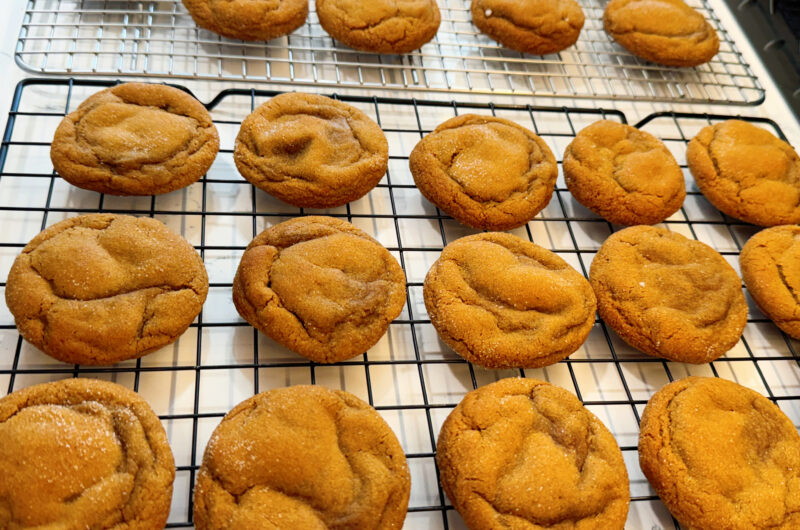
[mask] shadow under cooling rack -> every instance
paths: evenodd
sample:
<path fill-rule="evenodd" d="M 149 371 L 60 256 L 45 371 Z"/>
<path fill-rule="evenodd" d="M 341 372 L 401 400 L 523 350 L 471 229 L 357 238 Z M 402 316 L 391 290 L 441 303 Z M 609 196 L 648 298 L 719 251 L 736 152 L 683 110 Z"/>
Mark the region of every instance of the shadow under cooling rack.
<path fill-rule="evenodd" d="M 503 48 L 472 26 L 468 0 L 439 0 L 443 19 L 436 38 L 415 52 L 403 55 L 376 54 L 356 51 L 334 42 L 320 26 L 313 5 L 306 24 L 290 35 L 264 43 L 229 40 L 197 27 L 179 0 L 145 1 L 103 0 L 29 0 L 19 36 L 15 57 L 20 67 L 36 73 L 77 75 L 150 76 L 392 90 L 636 100 L 754 105 L 763 102 L 764 90 L 706 0 L 687 0 L 716 28 L 721 40 L 720 52 L 710 63 L 693 68 L 667 68 L 637 58 L 612 41 L 602 28 L 603 0 L 579 0 L 587 19 L 577 44 L 560 53 L 544 56 L 527 55 Z"/>
<path fill-rule="evenodd" d="M 638 422 L 646 401 L 668 381 L 690 375 L 720 376 L 752 388 L 772 399 L 796 424 L 800 424 L 800 360 L 798 346 L 750 304 L 750 316 L 741 341 L 723 357 L 705 365 L 689 365 L 646 356 L 628 346 L 598 318 L 585 344 L 564 361 L 540 369 L 488 370 L 467 363 L 440 341 L 427 315 L 422 294 L 424 276 L 448 242 L 475 232 L 451 220 L 420 195 L 408 169 L 408 155 L 420 138 L 448 118 L 469 112 L 498 115 L 535 131 L 550 146 L 558 160 L 576 132 L 599 119 L 626 122 L 624 114 L 615 110 L 485 104 L 358 96 L 339 97 L 376 120 L 389 140 L 389 169 L 379 185 L 362 198 L 340 208 L 310 211 L 282 204 L 240 177 L 232 161 L 233 143 L 242 120 L 276 91 L 227 89 L 206 104 L 220 133 L 221 151 L 205 178 L 179 191 L 152 197 L 114 197 L 72 187 L 56 175 L 49 158 L 50 140 L 61 118 L 111 81 L 51 79 L 28 79 L 18 84 L 0 152 L 0 299 L 5 289 L 9 267 L 26 243 L 45 227 L 82 213 L 109 212 L 155 217 L 188 240 L 202 255 L 210 280 L 209 298 L 196 322 L 175 343 L 142 358 L 107 367 L 68 365 L 49 358 L 21 339 L 5 306 L 0 303 L 0 395 L 37 383 L 76 376 L 112 380 L 139 392 L 153 407 L 167 431 L 177 468 L 169 527 L 192 527 L 192 487 L 210 433 L 233 405 L 263 390 L 297 384 L 317 384 L 349 391 L 374 406 L 395 431 L 408 459 L 412 482 L 406 529 L 465 530 L 464 524 L 440 488 L 435 458 L 436 437 L 445 418 L 466 392 L 507 376 L 524 376 L 548 381 L 571 391 L 606 424 L 621 447 L 630 479 L 631 502 L 627 528 L 676 529 L 674 522 L 641 473 L 637 458 Z M 405 309 L 374 348 L 352 359 L 331 365 L 314 364 L 271 341 L 240 318 L 231 301 L 232 280 L 241 255 L 252 238 L 269 225 L 311 212 L 349 220 L 385 246 L 400 261 L 407 278 L 408 292 Z M 736 267 L 741 246 L 759 228 L 725 217 L 705 200 L 689 176 L 684 157 L 687 141 L 705 126 L 728 116 L 659 112 L 636 125 L 664 141 L 686 174 L 687 197 L 682 208 L 661 225 L 712 246 Z M 553 251 L 585 276 L 602 241 L 618 229 L 576 203 L 560 175 L 551 202 L 532 220 L 512 233 Z M 767 119 L 745 118 L 781 136 L 778 125 Z"/>

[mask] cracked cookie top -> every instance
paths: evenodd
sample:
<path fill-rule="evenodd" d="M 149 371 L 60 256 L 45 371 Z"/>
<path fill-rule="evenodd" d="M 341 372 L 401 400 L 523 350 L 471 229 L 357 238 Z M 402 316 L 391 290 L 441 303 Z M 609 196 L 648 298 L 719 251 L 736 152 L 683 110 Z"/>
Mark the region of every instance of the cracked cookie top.
<path fill-rule="evenodd" d="M 124 83 L 101 91 L 89 97 L 78 108 L 63 119 L 56 130 L 51 147 L 50 156 L 55 169 L 64 180 L 80 188 L 116 195 L 146 195 L 167 193 L 187 186 L 203 176 L 214 161 L 219 148 L 218 133 L 205 107 L 192 96 L 176 88 L 158 84 Z"/>
<path fill-rule="evenodd" d="M 404 274 L 396 259 L 379 243 L 348 222 L 330 217 L 308 216 L 289 220 L 265 229 L 251 242 L 243 255 L 233 282 L 233 300 L 240 315 L 252 325 L 284 346 L 316 362 L 330 363 L 351 358 L 364 352 L 375 344 L 387 330 L 390 323 L 403 309 L 406 294 Z"/>
<path fill-rule="evenodd" d="M 763 312 L 780 328 L 792 337 L 800 339 L 800 227 L 793 225 L 765 229 L 750 238 L 742 249 L 740 256 L 740 265 L 743 279 L 749 293 Z"/>
<path fill-rule="evenodd" d="M 696 66 L 710 61 L 719 51 L 719 39 L 716 32 L 703 15 L 689 6 L 682 0 L 611 0 L 607 5 L 603 15 L 604 29 L 619 44 L 635 55 L 650 61 L 669 66 Z"/>
<path fill-rule="evenodd" d="M 539 136 L 515 123 L 505 119 L 469 114 L 447 120 L 420 141 L 410 154 L 409 163 L 416 185 L 424 196 L 442 210 L 464 224 L 474 228 L 490 230 L 508 230 L 525 224 L 547 205 L 552 195 L 558 171 L 555 159 L 550 149 Z"/>
<path fill-rule="evenodd" d="M 653 395 L 645 408 L 640 426 L 639 459 L 644 474 L 673 515 L 684 528 L 723 528 L 732 530 L 763 529 L 788 530 L 800 527 L 800 437 L 793 423 L 774 403 L 753 390 L 724 379 L 700 377 L 689 377 L 668 384 Z"/>
<path fill-rule="evenodd" d="M 21 335 L 35 346 L 51 356 L 65 362 L 84 364 L 110 364 L 144 355 L 176 340 L 188 327 L 200 311 L 208 290 L 208 278 L 201 258 L 191 245 L 157 220 L 124 215 L 90 214 L 67 219 L 44 230 L 23 249 L 10 270 L 5 293 L 6 301 Z"/>
<path fill-rule="evenodd" d="M 768 131 L 750 123 L 738 120 L 728 120 L 704 128 L 690 141 L 687 150 L 687 162 L 697 184 L 703 194 L 717 209 L 730 216 L 756 225 L 765 226 L 800 223 L 800 158 L 791 146 Z"/>
<path fill-rule="evenodd" d="M 135 393 L 117 384 L 93 379 L 68 379 L 29 387 L 0 399 L 0 527 L 8 529 L 25 528 L 60 528 L 67 529 L 100 528 L 119 530 L 144 530 L 164 527 L 170 508 L 175 470 L 173 458 L 164 429 L 148 404 Z"/>
<path fill-rule="evenodd" d="M 228 38 L 250 41 L 267 41 L 291 33 L 305 22 L 308 12 L 308 0 L 181 0 L 198 26 Z"/>
<path fill-rule="evenodd" d="M 555 363 L 572 353 L 586 340 L 595 320 L 595 296 L 588 281 L 556 254 L 511 234 L 501 233 L 483 233 L 461 238 L 447 245 L 426 276 L 423 292 L 426 307 L 432 323 L 443 340 L 468 361 L 488 368 L 539 367 Z"/>
<path fill-rule="evenodd" d="M 572 195 L 580 203 L 612 223 L 628 225 L 659 223 L 677 211 L 681 206 L 685 197 L 684 177 L 679 165 L 664 144 L 652 135 L 625 124 L 606 120 L 601 120 L 581 130 L 565 150 L 563 164 L 565 181 Z"/>
<path fill-rule="evenodd" d="M 410 477 L 404 453 L 393 432 L 376 410 L 350 393 L 317 386 L 300 385 L 263 392 L 241 403 L 228 413 L 210 437 L 197 478 L 194 496 L 194 521 L 198 530 L 271 529 L 301 528 L 306 529 L 401 529 L 406 515 L 410 491 Z"/>
<path fill-rule="evenodd" d="M 361 197 L 375 187 L 386 172 L 388 164 L 388 143 L 380 127 L 364 113 L 351 105 L 319 95 L 299 93 L 286 93 L 277 96 L 260 106 L 244 120 L 236 140 L 234 160 L 241 175 L 257 187 L 283 201 L 298 207 L 325 208 L 341 206 Z"/>
<path fill-rule="evenodd" d="M 626 469 L 620 449 L 611 433 L 574 395 L 559 387 L 533 379 L 509 378 L 490 384 L 468 393 L 447 418 L 442 427 L 437 444 L 437 460 L 443 488 L 469 528 L 511 528 L 523 530 L 538 530 L 547 528 L 622 529 L 625 523 L 630 499 Z"/>
<path fill-rule="evenodd" d="M 597 297 L 599 316 L 629 344 L 647 354 L 680 362 L 705 363 L 720 357 L 737 343 L 747 321 L 747 306 L 738 275 L 723 257 L 708 245 L 662 228 L 636 225 L 613 233 L 603 244 L 591 264 L 590 281 Z"/>
<path fill-rule="evenodd" d="M 543 55 L 558 52 L 573 45 L 578 39 L 585 20 L 583 11 L 579 4 L 574 0 L 472 0 L 471 5 L 472 21 L 479 30 L 504 46 L 520 52 Z"/>
<path fill-rule="evenodd" d="M 359 0 L 316 0 L 316 10 L 322 28 L 334 38 L 355 49 L 383 53 L 408 53 L 419 48 L 434 37 L 440 24 L 441 16 L 436 0 L 373 0 L 366 2 Z"/>

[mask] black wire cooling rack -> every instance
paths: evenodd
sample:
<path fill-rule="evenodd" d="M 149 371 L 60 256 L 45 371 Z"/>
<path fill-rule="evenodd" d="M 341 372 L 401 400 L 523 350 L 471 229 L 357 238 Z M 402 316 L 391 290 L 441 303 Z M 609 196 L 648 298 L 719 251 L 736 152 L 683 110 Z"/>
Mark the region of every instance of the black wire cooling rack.
<path fill-rule="evenodd" d="M 800 421 L 800 361 L 797 343 L 786 337 L 750 303 L 751 314 L 742 339 L 724 358 L 699 367 L 650 358 L 630 348 L 598 319 L 586 343 L 568 359 L 543 369 L 489 371 L 467 364 L 439 340 L 426 315 L 422 295 L 423 277 L 446 243 L 472 232 L 439 212 L 417 192 L 407 166 L 407 156 L 420 137 L 451 116 L 469 112 L 499 115 L 533 129 L 550 145 L 558 159 L 577 131 L 600 118 L 627 122 L 620 111 L 588 108 L 518 106 L 352 96 L 338 97 L 370 114 L 382 127 L 389 141 L 390 164 L 386 177 L 369 195 L 342 208 L 310 211 L 287 206 L 256 189 L 239 176 L 232 161 L 233 141 L 242 118 L 276 91 L 226 89 L 206 104 L 220 132 L 222 150 L 207 176 L 186 189 L 155 197 L 113 197 L 74 188 L 56 176 L 49 159 L 49 142 L 60 119 L 92 93 L 115 82 L 98 80 L 26 79 L 17 86 L 0 150 L 0 289 L 4 291 L 8 271 L 19 250 L 40 230 L 68 216 L 101 211 L 156 217 L 189 240 L 203 256 L 210 278 L 209 298 L 200 316 L 178 342 L 143 358 L 109 367 L 70 366 L 46 357 L 21 339 L 5 306 L 0 309 L 0 394 L 44 381 L 80 376 L 110 379 L 138 391 L 154 408 L 165 425 L 176 460 L 177 474 L 169 527 L 191 527 L 192 485 L 208 437 L 221 418 L 236 403 L 262 390 L 291 384 L 314 383 L 350 391 L 374 405 L 395 431 L 408 457 L 413 482 L 407 528 L 463 528 L 463 523 L 440 488 L 435 463 L 435 440 L 444 418 L 467 391 L 506 376 L 523 376 L 544 379 L 571 390 L 607 425 L 621 445 L 631 481 L 632 502 L 627 528 L 677 528 L 639 470 L 636 449 L 640 413 L 652 393 L 671 380 L 689 375 L 713 375 L 735 380 L 770 397 L 797 425 Z M 290 352 L 254 330 L 238 316 L 230 299 L 231 281 L 242 252 L 252 237 L 271 224 L 313 212 L 347 219 L 375 237 L 397 257 L 406 272 L 408 287 L 407 307 L 378 344 L 362 356 L 334 365 L 317 365 Z M 730 116 L 668 112 L 650 115 L 636 125 L 662 139 L 685 169 L 688 194 L 682 209 L 663 224 L 668 228 L 711 245 L 736 267 L 739 249 L 756 228 L 722 215 L 701 196 L 685 168 L 685 144 L 700 128 Z M 586 276 L 592 257 L 607 236 L 616 228 L 573 201 L 560 176 L 552 201 L 535 219 L 513 233 L 555 251 Z M 783 137 L 778 125 L 767 119 L 745 118 Z"/>

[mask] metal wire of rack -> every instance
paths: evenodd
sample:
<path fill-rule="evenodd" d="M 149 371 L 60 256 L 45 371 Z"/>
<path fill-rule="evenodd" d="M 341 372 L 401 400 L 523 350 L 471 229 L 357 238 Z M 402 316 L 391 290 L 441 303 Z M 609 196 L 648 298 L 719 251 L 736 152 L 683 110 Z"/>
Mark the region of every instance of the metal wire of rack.
<path fill-rule="evenodd" d="M 248 89 L 226 89 L 207 104 L 220 133 L 222 150 L 207 176 L 187 188 L 166 195 L 149 197 L 113 197 L 72 187 L 54 174 L 48 155 L 51 136 L 61 118 L 92 93 L 114 81 L 50 79 L 26 79 L 17 86 L 0 150 L 0 291 L 4 291 L 8 270 L 22 247 L 40 230 L 66 217 L 98 211 L 157 217 L 190 241 L 203 256 L 211 280 L 208 300 L 197 320 L 177 342 L 143 358 L 107 367 L 71 366 L 52 360 L 21 339 L 4 305 L 0 313 L 0 394 L 44 381 L 81 376 L 110 379 L 136 390 L 151 403 L 165 425 L 176 460 L 177 474 L 169 527 L 191 527 L 192 487 L 208 436 L 224 414 L 238 402 L 264 389 L 310 382 L 350 391 L 375 406 L 395 431 L 408 457 L 413 482 L 407 528 L 465 528 L 442 491 L 435 462 L 435 440 L 444 418 L 467 391 L 506 376 L 542 378 L 573 391 L 609 428 L 621 445 L 631 481 L 630 528 L 678 528 L 639 470 L 636 450 L 639 417 L 648 398 L 666 382 L 688 375 L 722 376 L 753 388 L 776 402 L 796 424 L 800 423 L 800 361 L 797 342 L 787 338 L 750 303 L 751 313 L 742 340 L 724 358 L 699 367 L 647 357 L 629 347 L 598 319 L 586 343 L 569 358 L 549 367 L 533 370 L 484 370 L 466 363 L 439 340 L 426 314 L 421 292 L 423 277 L 446 243 L 472 232 L 438 211 L 414 188 L 406 157 L 421 136 L 446 119 L 464 112 L 494 114 L 517 122 L 537 132 L 551 146 L 559 161 L 566 145 L 581 128 L 601 118 L 626 122 L 624 114 L 616 110 L 500 105 L 373 97 L 340 96 L 378 121 L 389 140 L 390 166 L 384 180 L 364 198 L 337 209 L 309 211 L 282 204 L 250 185 L 236 173 L 232 160 L 233 139 L 244 116 L 277 92 Z M 398 258 L 408 278 L 407 306 L 382 340 L 364 355 L 333 365 L 314 364 L 274 343 L 240 319 L 231 302 L 231 282 L 240 257 L 249 240 L 268 225 L 311 212 L 345 218 L 374 236 Z M 553 250 L 586 276 L 593 254 L 615 227 L 580 206 L 569 194 L 560 175 L 552 202 L 533 220 L 513 233 Z M 687 174 L 688 195 L 683 207 L 663 225 L 714 247 L 736 267 L 739 249 L 756 228 L 723 216 L 702 197 Z M 636 125 L 662 139 L 685 169 L 684 145 L 702 127 L 728 116 L 664 112 L 649 116 Z M 783 136 L 778 126 L 768 119 L 743 118 Z"/>
<path fill-rule="evenodd" d="M 313 5 L 306 24 L 289 36 L 264 43 L 252 43 L 226 39 L 197 28 L 179 0 L 141 1 L 115 0 L 29 0 L 20 33 L 15 55 L 18 66 L 36 73 L 78 75 L 128 75 L 258 82 L 283 84 L 456 93 L 557 96 L 588 98 L 757 105 L 764 100 L 764 90 L 706 0 L 687 0 L 716 28 L 721 40 L 720 52 L 710 63 L 694 68 L 670 68 L 643 61 L 612 42 L 602 27 L 603 0 L 580 0 L 587 19 L 578 44 L 554 55 L 534 56 L 507 50 L 475 30 L 466 0 L 440 0 L 442 22 L 436 38 L 414 53 L 403 55 L 383 55 L 356 51 L 334 42 L 320 26 Z"/>

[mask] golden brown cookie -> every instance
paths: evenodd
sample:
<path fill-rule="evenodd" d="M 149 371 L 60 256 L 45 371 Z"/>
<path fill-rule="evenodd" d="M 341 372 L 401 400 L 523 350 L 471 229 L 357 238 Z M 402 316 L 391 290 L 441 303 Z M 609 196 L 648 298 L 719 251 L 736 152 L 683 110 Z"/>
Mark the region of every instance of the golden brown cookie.
<path fill-rule="evenodd" d="M 419 48 L 434 37 L 440 24 L 441 16 L 436 0 L 373 0 L 366 2 L 359 0 L 316 0 L 316 10 L 321 26 L 332 37 L 352 48 L 360 50 L 383 53 L 408 53 Z"/>
<path fill-rule="evenodd" d="M 447 245 L 426 276 L 423 291 L 427 312 L 440 338 L 468 361 L 488 368 L 537 367 L 553 364 L 574 352 L 586 339 L 595 321 L 596 300 L 589 282 L 561 258 L 548 250 L 511 234 L 494 232 L 478 234 L 461 238 Z"/>
<path fill-rule="evenodd" d="M 51 159 L 55 169 L 64 180 L 80 188 L 116 195 L 146 195 L 167 193 L 185 187 L 201 178 L 212 164 L 219 149 L 218 133 L 206 108 L 193 97 L 179 89 L 160 84 L 124 83 L 101 91 L 89 97 L 73 112 L 65 117 L 56 130 L 50 151 Z"/>
<path fill-rule="evenodd" d="M 548 528 L 572 528 L 584 530 L 621 530 L 625 524 L 630 499 L 628 478 L 621 451 L 610 432 L 574 395 L 559 387 L 533 379 L 509 378 L 484 386 L 467 394 L 444 422 L 437 443 L 437 462 L 444 491 L 469 528 L 534 530 Z"/>
<path fill-rule="evenodd" d="M 600 120 L 580 131 L 566 149 L 562 166 L 567 187 L 578 202 L 612 223 L 628 225 L 659 223 L 673 214 L 681 207 L 685 197 L 685 185 L 682 170 L 672 155 L 662 142 L 648 133 L 625 124 L 606 120 Z"/>
<path fill-rule="evenodd" d="M 750 238 L 742 249 L 740 256 L 740 265 L 742 276 L 748 291 L 759 307 L 778 327 L 792 337 L 800 339 L 800 226 L 788 225 L 765 229 Z"/>
<path fill-rule="evenodd" d="M 257 187 L 283 201 L 298 207 L 324 208 L 340 206 L 362 197 L 376 186 L 386 172 L 388 164 L 388 143 L 379 126 L 361 111 L 347 104 L 320 95 L 297 93 L 286 93 L 277 96 L 259 107 L 244 120 L 236 140 L 234 159 L 237 167 L 242 176 Z"/>
<path fill-rule="evenodd" d="M 689 6 L 682 0 L 611 0 L 607 5 L 603 15 L 604 29 L 618 43 L 634 55 L 653 62 L 669 66 L 696 66 L 710 61 L 719 51 L 719 39 L 715 30 L 701 14 Z"/>
<path fill-rule="evenodd" d="M 239 404 L 223 419 L 210 438 L 197 479 L 194 496 L 194 522 L 198 530 L 281 529 L 401 529 L 405 518 L 410 494 L 410 477 L 404 453 L 392 430 L 373 407 L 347 392 L 305 385 L 276 389 L 261 393 Z"/>
<path fill-rule="evenodd" d="M 747 322 L 747 308 L 739 277 L 723 257 L 709 246 L 665 229 L 647 226 L 635 226 L 613 233 L 601 246 L 591 265 L 590 281 L 597 297 L 598 314 L 627 343 L 649 355 L 696 364 L 709 362 L 721 356 L 737 343 Z"/>
<path fill-rule="evenodd" d="M 639 452 L 640 465 L 646 477 L 682 528 L 741 530 L 759 529 L 786 530 L 800 528 L 800 436 L 789 418 L 771 401 L 751 389 L 723 379 L 700 377 L 688 377 L 666 385 L 652 396 L 644 411 L 640 427 Z"/>
<path fill-rule="evenodd" d="M 540 55 L 555 53 L 571 46 L 577 41 L 585 20 L 584 14 L 579 4 L 574 0 L 472 0 L 471 5 L 472 22 L 481 32 L 508 48 L 521 52 Z"/>
<path fill-rule="evenodd" d="M 474 228 L 489 230 L 506 230 L 524 225 L 546 206 L 552 195 L 558 171 L 555 158 L 543 140 L 532 132 L 508 120 L 487 116 L 468 114 L 447 120 L 420 141 L 410 154 L 409 163 L 415 182 L 421 193 L 436 206 L 460 222 Z"/>
<path fill-rule="evenodd" d="M 687 162 L 700 191 L 717 209 L 730 216 L 756 225 L 765 226 L 800 223 L 800 159 L 792 147 L 766 130 L 749 123 L 738 120 L 728 120 L 702 129 L 689 143 L 687 150 Z"/>
<path fill-rule="evenodd" d="M 181 0 L 198 26 L 228 38 L 250 41 L 268 41 L 293 32 L 305 22 L 308 12 L 308 0 Z"/>
<path fill-rule="evenodd" d="M 404 307 L 406 293 L 404 273 L 395 258 L 375 240 L 348 222 L 329 217 L 309 216 L 289 220 L 266 229 L 249 244 L 240 262 L 233 284 L 233 300 L 240 315 L 252 325 L 286 347 L 316 362 L 330 363 L 348 359 L 363 353 L 377 342 Z"/>
<path fill-rule="evenodd" d="M 200 311 L 208 291 L 208 278 L 201 258 L 189 243 L 155 219 L 109 214 L 89 214 L 68 219 L 49 227 L 34 238 L 16 259 L 9 273 L 5 292 L 6 302 L 23 337 L 45 353 L 64 362 L 95 365 L 110 364 L 144 355 L 173 342 L 185 331 Z"/>
<path fill-rule="evenodd" d="M 29 528 L 146 530 L 164 528 L 170 509 L 175 471 L 173 458 L 164 429 L 149 405 L 135 393 L 117 384 L 93 379 L 67 379 L 25 388 L 0 399 L 0 528 L 9 529 Z"/>

